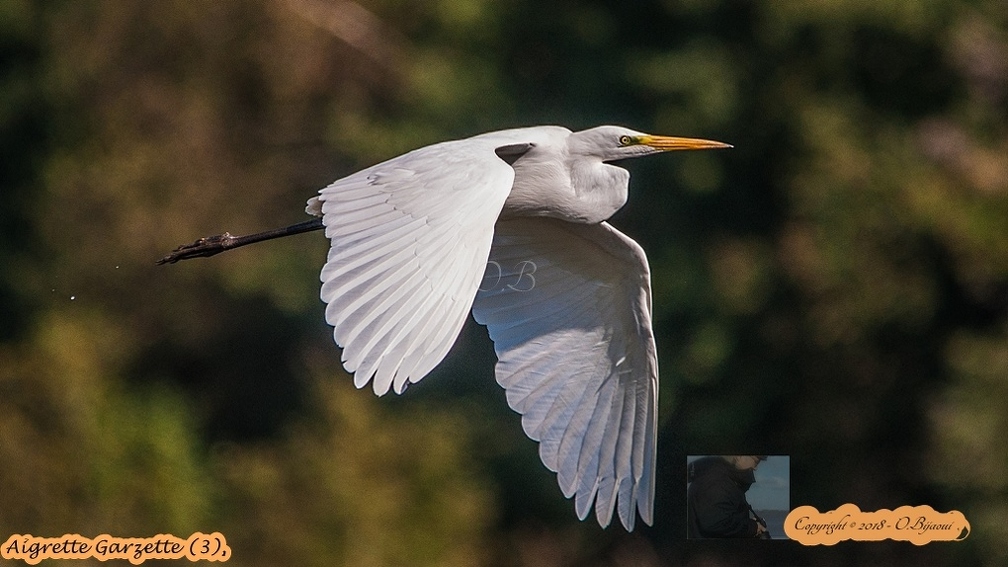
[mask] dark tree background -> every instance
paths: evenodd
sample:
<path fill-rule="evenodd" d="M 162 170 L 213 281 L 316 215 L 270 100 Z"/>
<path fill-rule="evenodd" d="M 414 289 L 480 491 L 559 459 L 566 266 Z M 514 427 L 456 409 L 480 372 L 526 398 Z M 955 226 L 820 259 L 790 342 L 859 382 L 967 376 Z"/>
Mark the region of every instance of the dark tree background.
<path fill-rule="evenodd" d="M 146 536 L 220 530 L 229 540 L 236 565 L 1004 565 L 1008 527 L 1008 7 L 1004 0 L 663 1 L 659 2 L 491 0 L 71 1 L 5 0 L 0 15 L 0 534 Z M 301 221 L 303 201 L 331 180 L 420 145 L 494 129 L 542 123 L 580 128 L 614 122 L 649 132 L 715 138 L 736 144 L 734 151 L 662 156 L 632 163 L 631 200 L 613 222 L 643 245 L 651 258 L 661 375 L 658 495 L 655 526 L 631 533 L 577 521 L 492 378 L 493 353 L 483 329 L 471 323 L 445 364 L 404 396 L 379 398 L 352 388 L 323 320 L 317 278 L 328 243 L 316 233 L 164 268 L 153 262 L 180 243 L 227 230 L 244 233 Z M 855 543 L 809 549 L 794 542 L 685 542 L 685 455 L 753 452 L 791 455 L 792 502 L 827 510 L 849 501 L 866 510 L 921 504 L 963 511 L 974 529 L 965 542 L 916 546 L 903 542 Z"/>

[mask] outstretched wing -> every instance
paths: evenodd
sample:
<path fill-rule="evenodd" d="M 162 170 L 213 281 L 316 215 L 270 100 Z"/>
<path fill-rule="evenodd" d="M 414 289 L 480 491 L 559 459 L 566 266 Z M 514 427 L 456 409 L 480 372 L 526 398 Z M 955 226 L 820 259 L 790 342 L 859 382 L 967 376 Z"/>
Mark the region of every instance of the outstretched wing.
<path fill-rule="evenodd" d="M 492 239 L 494 224 L 512 187 L 515 171 L 493 151 L 502 143 L 491 139 L 471 138 L 421 148 L 334 182 L 308 203 L 308 213 L 321 214 L 331 246 L 326 263 L 321 272 L 321 298 L 326 304 L 326 321 L 334 327 L 335 342 L 343 348 L 342 358 L 346 370 L 354 374 L 355 385 L 360 388 L 372 380 L 375 393 L 382 396 L 391 386 L 397 394 L 432 370 L 447 354 L 464 323 L 484 271 Z"/>
<path fill-rule="evenodd" d="M 496 380 L 505 387 L 510 407 L 521 414 L 525 434 L 540 442 L 540 456 L 545 465 L 556 474 L 565 497 L 574 497 L 577 515 L 584 520 L 594 501 L 598 523 L 608 526 L 615 508 L 624 526 L 632 531 L 637 511 L 646 523 L 652 523 L 658 392 L 656 352 L 651 324 L 650 273 L 643 250 L 631 239 L 608 224 L 576 224 L 548 218 L 517 218 L 498 221 L 489 262 L 473 306 L 474 319 L 487 326 L 498 357 Z"/>

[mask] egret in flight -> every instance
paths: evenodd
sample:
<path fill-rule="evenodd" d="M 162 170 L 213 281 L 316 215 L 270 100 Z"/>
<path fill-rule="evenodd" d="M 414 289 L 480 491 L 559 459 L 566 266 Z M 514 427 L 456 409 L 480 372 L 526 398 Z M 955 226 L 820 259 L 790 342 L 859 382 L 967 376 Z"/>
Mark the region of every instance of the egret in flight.
<path fill-rule="evenodd" d="M 538 443 L 543 465 L 556 473 L 563 495 L 574 498 L 577 516 L 583 520 L 594 506 L 599 525 L 608 526 L 615 509 L 625 529 L 633 530 L 637 513 L 650 526 L 653 518 L 658 382 L 656 349 L 652 332 L 650 275 L 645 253 L 638 244 L 605 221 L 627 202 L 629 172 L 608 162 L 667 151 L 732 147 L 710 140 L 651 135 L 616 126 L 602 126 L 576 132 L 555 125 L 498 131 L 423 147 L 339 179 L 308 200 L 306 212 L 318 218 L 294 226 L 247 236 L 217 235 L 180 247 L 158 263 L 211 255 L 246 244 L 322 228 L 332 244 L 320 276 L 322 301 L 345 367 L 359 389 L 370 383 L 376 394 L 399 393 L 428 374 L 450 351 L 470 310 L 477 322 L 487 327 L 498 359 L 494 372 L 511 408 L 522 415 L 523 432 Z"/>

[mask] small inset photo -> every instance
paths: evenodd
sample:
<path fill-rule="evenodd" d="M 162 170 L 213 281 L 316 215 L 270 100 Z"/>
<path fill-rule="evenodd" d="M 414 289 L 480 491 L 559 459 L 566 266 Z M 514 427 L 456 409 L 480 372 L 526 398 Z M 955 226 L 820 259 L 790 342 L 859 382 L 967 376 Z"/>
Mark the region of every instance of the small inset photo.
<path fill-rule="evenodd" d="M 692 539 L 721 538 L 750 539 L 787 539 L 784 530 L 784 521 L 790 510 L 790 457 L 785 455 L 719 455 L 715 456 L 687 456 L 687 538 Z"/>

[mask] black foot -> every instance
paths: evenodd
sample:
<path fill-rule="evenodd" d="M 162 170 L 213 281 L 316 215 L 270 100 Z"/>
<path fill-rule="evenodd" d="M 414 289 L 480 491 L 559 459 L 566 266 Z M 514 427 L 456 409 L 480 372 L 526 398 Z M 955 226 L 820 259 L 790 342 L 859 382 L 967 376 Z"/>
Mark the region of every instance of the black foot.
<path fill-rule="evenodd" d="M 209 257 L 234 247 L 234 243 L 237 238 L 226 232 L 220 235 L 201 238 L 193 243 L 180 246 L 173 251 L 168 255 L 157 261 L 157 265 L 162 265 L 168 263 L 174 263 L 180 260 L 202 257 Z"/>
<path fill-rule="evenodd" d="M 211 256 L 232 249 L 254 243 L 311 231 L 324 229 L 323 218 L 314 218 L 314 219 L 286 227 L 244 236 L 233 236 L 226 232 L 220 235 L 202 238 L 191 244 L 183 245 L 175 249 L 172 253 L 157 261 L 158 265 L 175 262 L 186 259 Z"/>

